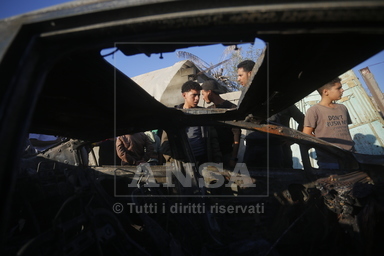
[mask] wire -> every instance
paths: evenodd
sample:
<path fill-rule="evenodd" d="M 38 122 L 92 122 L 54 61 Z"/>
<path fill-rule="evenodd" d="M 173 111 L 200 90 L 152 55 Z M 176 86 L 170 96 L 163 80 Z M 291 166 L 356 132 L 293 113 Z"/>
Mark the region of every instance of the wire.
<path fill-rule="evenodd" d="M 377 65 L 383 63 L 384 63 L 384 61 L 382 62 L 377 63 L 369 65 L 368 66 L 368 67 Z"/>

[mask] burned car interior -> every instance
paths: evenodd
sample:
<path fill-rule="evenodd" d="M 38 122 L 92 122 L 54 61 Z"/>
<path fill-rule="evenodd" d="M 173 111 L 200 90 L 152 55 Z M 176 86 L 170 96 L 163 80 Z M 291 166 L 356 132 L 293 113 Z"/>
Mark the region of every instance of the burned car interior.
<path fill-rule="evenodd" d="M 384 156 L 353 153 L 291 128 L 267 122 L 268 118 L 298 101 L 324 84 L 384 49 L 384 3 L 380 1 L 360 1 L 306 2 L 276 0 L 272 1 L 129 1 L 76 1 L 0 21 L 0 30 L 4 37 L 0 40 L 1 154 L 1 255 L 14 255 L 242 255 L 378 255 L 382 250 L 380 242 L 384 232 Z M 100 52 L 105 49 L 116 49 L 128 57 L 138 54 L 150 55 L 185 49 L 204 43 L 227 45 L 253 43 L 256 38 L 265 41 L 266 47 L 263 58 L 254 69 L 251 83 L 244 91 L 237 108 L 232 110 L 200 109 L 181 110 L 168 107 L 158 101 L 133 80 L 108 62 Z M 267 154 L 266 165 L 247 166 L 239 162 L 232 171 L 216 163 L 206 163 L 198 167 L 184 128 L 192 126 L 234 127 L 262 134 L 283 143 L 297 144 L 300 148 L 302 169 L 281 167 Z M 173 161 L 151 165 L 123 166 L 115 159 L 114 164 L 100 164 L 94 151 L 95 143 L 122 135 L 155 130 L 167 132 Z M 336 170 L 316 168 L 309 161 L 310 149 L 323 150 L 339 160 L 340 168 Z M 29 150 L 28 133 L 59 136 L 60 141 L 38 152 Z M 147 65 L 143 63 L 127 63 L 127 65 Z"/>

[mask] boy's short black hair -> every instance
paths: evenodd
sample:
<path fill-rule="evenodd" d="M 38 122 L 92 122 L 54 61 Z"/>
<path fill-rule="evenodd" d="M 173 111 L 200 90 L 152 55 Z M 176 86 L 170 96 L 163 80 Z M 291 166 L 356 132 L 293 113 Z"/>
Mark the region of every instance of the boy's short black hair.
<path fill-rule="evenodd" d="M 207 79 L 209 80 L 204 81 L 201 86 L 203 91 L 204 90 L 206 91 L 210 90 L 214 93 L 216 94 L 220 94 L 222 93 L 220 89 L 220 85 L 216 80 L 212 79 Z"/>
<path fill-rule="evenodd" d="M 335 78 L 329 82 L 317 89 L 318 92 L 321 96 L 324 90 L 325 89 L 329 89 L 335 85 L 337 83 L 341 83 L 341 79 L 339 77 Z"/>
<path fill-rule="evenodd" d="M 198 90 L 198 91 L 202 90 L 202 88 L 199 83 L 195 82 L 191 80 L 190 80 L 186 82 L 182 85 L 181 90 L 182 93 L 187 92 L 189 92 L 191 90 Z"/>
<path fill-rule="evenodd" d="M 245 60 L 241 62 L 237 65 L 238 70 L 240 67 L 241 69 L 242 67 L 245 72 L 249 72 L 252 71 L 253 68 L 255 64 L 255 62 L 251 60 Z"/>

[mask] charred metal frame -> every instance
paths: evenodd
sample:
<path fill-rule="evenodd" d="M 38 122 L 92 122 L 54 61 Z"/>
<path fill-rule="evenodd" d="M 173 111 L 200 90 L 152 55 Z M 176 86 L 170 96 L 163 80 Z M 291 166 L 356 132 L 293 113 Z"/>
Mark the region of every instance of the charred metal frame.
<path fill-rule="evenodd" d="M 20 158 L 28 128 L 38 133 L 63 133 L 59 135 L 93 142 L 110 137 L 115 131 L 120 134 L 161 127 L 179 136 L 178 129 L 192 124 L 215 123 L 227 120 L 242 120 L 250 113 L 261 119 L 286 107 L 333 78 L 383 49 L 384 41 L 384 5 L 382 1 L 349 1 L 297 3 L 274 0 L 258 2 L 240 1 L 146 1 L 143 5 L 140 1 L 122 2 L 79 2 L 1 21 L 0 30 L 4 32 L 0 46 L 0 79 L 2 83 L 0 90 L 0 171 L 1 206 L 0 219 L 2 223 L 9 221 L 11 209 L 11 197 L 16 185 L 30 184 L 27 179 L 17 180 L 18 173 L 24 166 Z M 219 114 L 188 115 L 173 109 L 168 109 L 156 102 L 132 81 L 104 63 L 99 53 L 100 49 L 114 46 L 115 41 L 137 42 L 137 47 L 121 49 L 127 56 L 142 52 L 146 54 L 174 51 L 179 45 L 165 43 L 179 42 L 184 46 L 192 46 L 198 41 L 230 43 L 234 41 L 252 42 L 256 36 L 269 43 L 279 45 L 268 52 L 269 66 L 263 65 L 250 86 L 238 110 Z M 49 197 L 58 211 L 54 218 L 54 229 L 39 230 L 38 224 L 32 234 L 38 238 L 19 249 L 22 254 L 30 246 L 40 247 L 39 242 L 47 243 L 57 231 L 70 230 L 75 225 L 79 236 L 67 237 L 64 252 L 81 252 L 84 248 L 77 243 L 79 238 L 90 237 L 89 242 L 96 238 L 98 246 L 103 241 L 111 242 L 118 232 L 129 244 L 115 244 L 121 252 L 133 250 L 140 255 L 149 252 L 130 238 L 136 235 L 146 241 L 136 230 L 128 235 L 121 225 L 131 228 L 130 220 L 120 215 L 117 222 L 115 215 L 97 208 L 111 208 L 113 200 L 94 180 L 94 170 L 82 169 L 80 160 L 70 154 L 72 159 L 66 161 L 74 165 L 55 163 L 54 169 L 67 190 L 58 193 L 50 180 L 38 179 L 40 183 L 31 192 L 44 191 L 43 195 L 64 196 L 57 202 L 55 197 Z M 117 94 L 133 95 L 128 101 L 144 101 L 150 106 L 140 106 L 135 113 L 126 114 L 116 121 L 116 127 L 109 126 L 112 119 L 107 113 L 114 113 L 113 107 L 101 110 L 107 117 L 99 115 L 101 108 L 89 109 L 89 103 L 95 103 L 86 97 L 84 91 L 70 92 L 81 87 L 74 82 L 82 76 L 91 82 L 82 84 L 93 89 L 96 82 L 117 80 Z M 289 202 L 300 214 L 309 199 L 320 207 L 321 198 L 311 188 L 319 173 L 303 172 L 270 173 L 269 177 L 276 178 L 276 185 L 273 189 L 282 204 Z M 227 121 L 228 124 L 257 130 L 310 146 L 326 149 L 333 154 L 348 158 L 345 168 L 354 168 L 356 161 L 349 161 L 353 155 L 340 149 L 284 127 L 243 122 Z M 203 234 L 202 230 L 210 231 L 208 245 L 212 251 L 229 253 L 230 246 L 225 246 L 226 239 L 220 240 L 212 215 L 208 213 L 201 218 L 181 216 L 175 223 L 182 223 L 186 220 L 193 221 L 194 235 Z M 167 247 L 155 240 L 163 253 L 180 252 L 180 246 L 173 237 L 165 235 Z M 183 150 L 182 157 L 193 163 L 190 150 L 185 144 L 185 138 L 180 136 L 173 140 L 175 148 Z M 164 234 L 153 216 L 140 215 L 144 223 L 153 228 L 149 231 L 154 238 L 157 233 Z M 381 172 L 384 164 L 376 160 L 373 165 L 366 157 L 360 157 L 360 169 L 374 167 Z M 85 205 L 74 218 L 68 204 L 74 198 Z M 198 240 L 200 247 L 185 249 L 191 254 L 200 254 L 196 249 L 206 249 L 205 242 Z M 244 239 L 230 251 L 236 254 L 250 240 Z M 255 239 L 250 249 L 261 249 L 265 239 Z M 64 85 L 70 93 L 61 92 L 63 97 L 57 97 L 55 90 Z M 279 183 L 283 178 L 290 179 L 293 185 L 286 192 L 285 183 Z M 2 244 L 6 239 L 6 228 L 3 224 L 0 231 Z M 28 202 L 14 202 L 27 211 L 31 209 Z M 60 74 L 59 69 L 73 64 L 67 75 Z M 265 170 L 255 170 L 250 176 L 265 176 Z M 376 171 L 374 181 L 382 181 L 382 175 Z M 117 98 L 118 106 L 124 109 L 124 99 Z M 56 216 L 67 217 L 68 221 L 56 222 Z M 86 225 L 93 228 L 83 230 L 74 222 Z M 102 222 L 106 219 L 113 224 L 113 230 Z M 66 77 L 74 84 L 60 84 Z M 98 131 L 91 129 L 96 123 L 102 128 Z M 163 43 L 142 45 L 141 42 L 159 42 Z M 66 153 L 78 149 L 71 145 Z M 192 233 L 182 234 L 182 238 L 189 238 Z M 275 87 L 270 95 L 267 86 Z M 144 188 L 135 192 L 149 193 Z M 103 95 L 104 89 L 101 85 L 99 95 Z M 380 194 L 374 191 L 371 199 Z M 268 246 L 268 251 L 273 251 L 274 246 Z M 355 51 L 356 46 L 365 50 Z M 320 175 L 333 174 L 326 171 Z M 300 92 L 290 88 L 301 88 Z M 276 241 L 280 241 L 282 231 Z"/>

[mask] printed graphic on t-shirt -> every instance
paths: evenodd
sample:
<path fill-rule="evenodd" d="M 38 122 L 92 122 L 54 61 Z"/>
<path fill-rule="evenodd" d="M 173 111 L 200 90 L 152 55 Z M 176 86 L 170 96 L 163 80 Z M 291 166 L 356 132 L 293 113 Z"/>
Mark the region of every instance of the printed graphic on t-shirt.
<path fill-rule="evenodd" d="M 348 120 L 344 118 L 343 119 L 343 115 L 328 115 L 328 118 L 325 126 L 332 130 L 333 134 L 333 136 L 338 137 L 344 138 L 344 137 L 349 135 L 348 124 Z"/>
<path fill-rule="evenodd" d="M 334 144 L 347 150 L 351 149 L 353 145 L 353 141 L 350 134 L 348 124 L 352 124 L 346 107 L 342 105 L 336 104 L 334 108 L 330 108 L 317 104 L 308 109 L 304 125 L 309 127 L 313 127 L 315 131 L 315 136 L 326 141 Z"/>
<path fill-rule="evenodd" d="M 328 117 L 328 121 L 326 122 L 326 126 L 329 127 L 344 125 L 348 125 L 348 121 L 344 119 L 343 120 L 343 115 L 329 115 Z"/>

